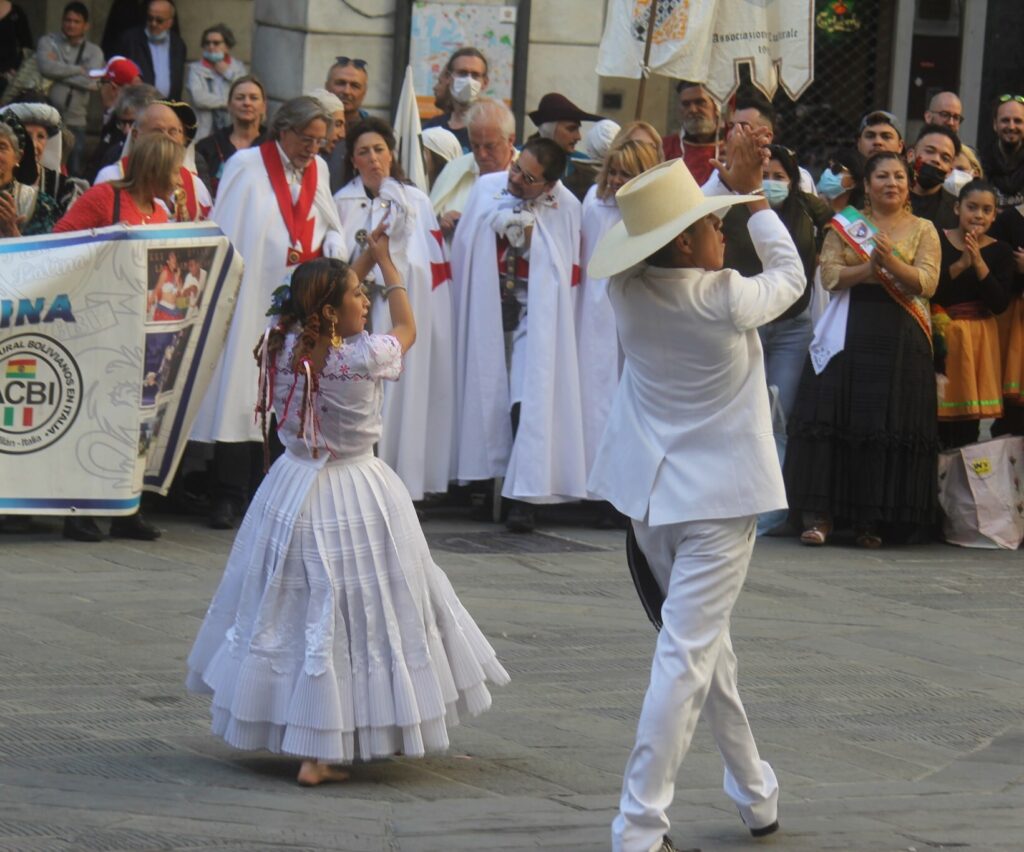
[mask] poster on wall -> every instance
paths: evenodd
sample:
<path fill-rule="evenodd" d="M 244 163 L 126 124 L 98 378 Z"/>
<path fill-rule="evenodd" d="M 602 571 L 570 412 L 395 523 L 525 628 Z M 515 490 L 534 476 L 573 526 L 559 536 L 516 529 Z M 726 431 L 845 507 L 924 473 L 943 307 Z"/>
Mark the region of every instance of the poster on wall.
<path fill-rule="evenodd" d="M 143 489 L 166 494 L 193 422 L 224 344 L 241 279 L 242 261 L 220 229 L 212 223 L 129 227 L 119 225 L 93 231 L 5 240 L 0 243 L 0 470 L 0 512 L 14 514 L 129 514 L 137 509 Z"/>
<path fill-rule="evenodd" d="M 438 113 L 432 93 L 434 85 L 452 53 L 460 47 L 471 46 L 478 48 L 487 59 L 489 68 L 489 88 L 482 93 L 488 97 L 499 98 L 511 105 L 513 80 L 516 19 L 516 6 L 475 3 L 427 2 L 422 0 L 413 4 L 411 25 L 410 60 L 421 118 L 429 118 Z"/>

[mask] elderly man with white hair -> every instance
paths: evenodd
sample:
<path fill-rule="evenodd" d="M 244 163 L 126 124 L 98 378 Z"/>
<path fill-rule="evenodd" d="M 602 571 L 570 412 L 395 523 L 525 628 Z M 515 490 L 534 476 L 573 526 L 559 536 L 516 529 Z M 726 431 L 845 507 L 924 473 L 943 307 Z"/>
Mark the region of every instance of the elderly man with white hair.
<path fill-rule="evenodd" d="M 214 204 L 209 191 L 195 172 L 193 143 L 196 131 L 196 119 L 194 110 L 186 103 L 173 101 L 153 101 L 136 118 L 125 145 L 123 156 L 120 160 L 100 170 L 94 184 L 123 179 L 128 155 L 132 141 L 142 135 L 161 133 L 186 149 L 185 163 L 180 170 L 181 184 L 173 199 L 161 199 L 171 219 L 177 221 L 196 221 L 205 219 Z"/>
<path fill-rule="evenodd" d="M 344 184 L 344 165 L 346 153 L 346 134 L 347 122 L 344 102 L 337 95 L 325 88 L 316 88 L 306 93 L 317 100 L 328 114 L 332 116 L 332 121 L 328 128 L 327 141 L 320 153 L 328 168 L 331 193 L 335 192 Z"/>
<path fill-rule="evenodd" d="M 499 100 L 480 97 L 467 112 L 467 124 L 471 151 L 450 161 L 437 178 L 429 196 L 444 234 L 450 239 L 456 224 L 468 200 L 471 191 L 478 178 L 483 175 L 507 171 L 517 156 L 515 145 L 515 119 L 508 107 Z"/>
<path fill-rule="evenodd" d="M 300 263 L 321 256 L 345 258 L 346 242 L 330 191 L 326 164 L 317 154 L 326 144 L 334 118 L 316 99 L 305 95 L 288 101 L 277 110 L 268 130 L 268 142 L 237 152 L 227 161 L 211 216 L 245 259 L 245 272 L 225 348 L 193 427 L 192 440 L 214 443 L 214 477 L 210 525 L 217 529 L 233 528 L 262 477 L 262 434 L 252 415 L 256 405 L 258 370 L 251 352 L 267 324 L 265 312 L 273 293 Z"/>

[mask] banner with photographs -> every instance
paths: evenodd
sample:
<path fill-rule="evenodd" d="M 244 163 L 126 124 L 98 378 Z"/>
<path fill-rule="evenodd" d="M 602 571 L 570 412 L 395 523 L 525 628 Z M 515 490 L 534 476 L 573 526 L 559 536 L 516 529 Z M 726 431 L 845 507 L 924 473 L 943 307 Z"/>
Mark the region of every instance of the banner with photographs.
<path fill-rule="evenodd" d="M 120 225 L 94 231 L 0 241 L 0 513 L 122 515 L 136 511 L 143 489 L 166 494 L 202 399 L 223 348 L 241 280 L 242 261 L 218 227 L 211 223 L 186 223 L 127 228 Z"/>

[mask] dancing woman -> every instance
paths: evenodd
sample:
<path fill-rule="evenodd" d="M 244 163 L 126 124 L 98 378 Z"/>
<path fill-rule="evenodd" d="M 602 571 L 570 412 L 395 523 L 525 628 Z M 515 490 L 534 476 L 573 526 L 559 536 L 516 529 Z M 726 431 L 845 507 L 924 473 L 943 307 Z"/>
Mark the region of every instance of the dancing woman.
<path fill-rule="evenodd" d="M 381 433 L 382 381 L 399 379 L 403 354 L 416 338 L 416 321 L 380 227 L 368 237 L 368 249 L 350 267 L 337 259 L 310 260 L 295 271 L 290 288 L 274 302 L 279 321 L 262 338 L 256 351 L 261 367 L 260 413 L 265 423 L 273 406 L 286 452 L 275 462 L 246 513 L 223 576 L 189 658 L 188 688 L 212 694 L 212 730 L 235 748 L 268 750 L 302 756 L 299 784 L 313 785 L 347 776 L 329 765 L 403 754 L 414 757 L 448 748 L 447 727 L 458 723 L 458 713 L 477 714 L 491 706 L 486 681 L 504 685 L 509 677 L 429 552 L 408 493 L 398 476 L 372 453 Z M 386 335 L 364 332 L 369 302 L 359 282 L 374 264 L 381 270 L 393 327 Z"/>

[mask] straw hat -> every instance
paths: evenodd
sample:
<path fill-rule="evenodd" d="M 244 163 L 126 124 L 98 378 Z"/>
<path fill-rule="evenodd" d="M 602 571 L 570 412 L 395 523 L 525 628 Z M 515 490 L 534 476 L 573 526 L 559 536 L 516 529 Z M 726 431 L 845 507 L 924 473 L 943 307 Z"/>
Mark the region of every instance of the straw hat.
<path fill-rule="evenodd" d="M 588 275 L 593 278 L 605 278 L 628 269 L 664 246 L 692 224 L 707 215 L 731 206 L 759 200 L 761 195 L 745 195 L 705 196 L 681 159 L 674 159 L 652 168 L 630 180 L 619 189 L 615 197 L 622 219 L 601 238 L 588 266 Z"/>

